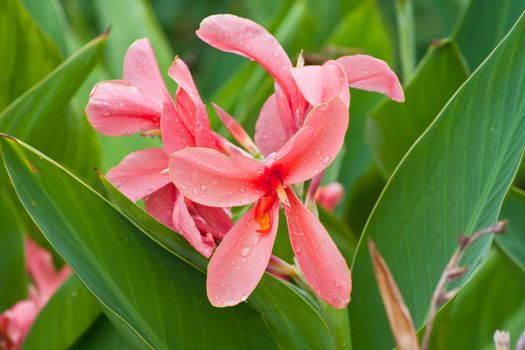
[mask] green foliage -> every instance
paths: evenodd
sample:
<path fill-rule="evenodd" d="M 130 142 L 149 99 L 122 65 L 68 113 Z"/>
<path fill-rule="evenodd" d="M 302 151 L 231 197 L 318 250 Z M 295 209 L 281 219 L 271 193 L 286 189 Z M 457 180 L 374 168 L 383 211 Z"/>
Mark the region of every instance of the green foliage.
<path fill-rule="evenodd" d="M 0 236 L 0 280 L 4 286 L 9 286 L 9 288 L 0 288 L 0 312 L 4 311 L 16 302 L 24 298 L 27 293 L 27 282 L 25 273 L 24 252 L 23 232 L 22 225 L 17 217 L 15 208 L 5 191 L 0 191 L 0 221 L 1 225 Z"/>
<path fill-rule="evenodd" d="M 502 209 L 501 218 L 509 221 L 508 232 L 504 235 L 498 235 L 496 238 L 497 245 L 502 249 L 506 256 L 512 260 L 524 273 L 525 271 L 525 193 L 521 190 L 517 188 L 513 188 L 508 194 Z"/>
<path fill-rule="evenodd" d="M 450 41 L 434 42 L 427 54 L 422 60 L 412 79 L 405 85 L 405 103 L 398 103 L 391 100 L 386 100 L 374 111 L 368 120 L 367 135 L 378 165 L 387 178 L 391 175 L 397 165 L 413 143 L 431 123 L 448 100 L 469 75 L 467 69 L 464 64 L 463 59 L 455 43 Z"/>
<path fill-rule="evenodd" d="M 67 262 L 75 273 L 60 287 L 40 313 L 27 336 L 23 349 L 138 349 L 208 348 L 227 349 L 385 349 L 394 347 L 366 247 L 367 238 L 373 238 L 386 261 L 420 331 L 425 324 L 432 291 L 461 234 L 470 233 L 499 219 L 509 219 L 508 233 L 496 236 L 494 249 L 490 235 L 473 246 L 461 262 L 470 268 L 466 276 L 452 285 L 461 292 L 438 312 L 431 343 L 431 349 L 477 348 L 491 350 L 494 329 L 508 329 L 515 341 L 525 322 L 525 196 L 520 181 L 513 181 L 525 148 L 525 38 L 524 0 L 425 0 L 399 1 L 397 14 L 393 0 L 216 0 L 182 1 L 160 0 L 1 0 L 0 9 L 0 151 L 0 209 L 0 313 L 27 297 L 31 281 L 24 268 L 24 233 L 52 251 L 57 267 Z M 266 274 L 247 302 L 232 308 L 214 309 L 207 300 L 205 283 L 207 262 L 184 238 L 154 219 L 128 199 L 92 168 L 106 172 L 132 151 L 161 145 L 159 138 L 144 138 L 137 135 L 112 138 L 94 134 L 83 111 L 92 87 L 100 80 L 121 79 L 124 54 L 133 40 L 149 37 L 169 90 L 175 93 L 176 85 L 165 73 L 177 53 L 189 66 L 205 103 L 217 102 L 252 133 L 260 108 L 274 89 L 272 77 L 254 62 L 210 48 L 194 35 L 201 19 L 213 13 L 232 13 L 258 21 L 277 37 L 294 63 L 302 49 L 308 65 L 345 55 L 366 54 L 385 60 L 399 76 L 403 62 L 405 102 L 400 104 L 374 93 L 351 89 L 350 124 L 343 151 L 326 172 L 323 184 L 339 180 L 347 193 L 334 214 L 319 207 L 316 212 L 354 272 L 352 299 L 349 309 L 336 310 L 318 299 L 307 286 Z M 290 263 L 295 262 L 283 214 L 273 253 Z M 210 107 L 211 124 L 216 131 L 227 135 Z M 408 19 L 408 26 L 398 25 Z"/>
<path fill-rule="evenodd" d="M 522 16 L 513 29 L 484 63 L 455 94 L 429 128 L 409 151 L 388 182 L 371 215 L 363 233 L 353 266 L 354 289 L 352 299 L 360 301 L 351 304 L 349 311 L 351 319 L 352 337 L 355 348 L 385 348 L 392 345 L 384 310 L 376 287 L 366 243 L 368 236 L 373 238 L 385 260 L 389 265 L 410 310 L 416 327 L 420 327 L 425 323 L 430 298 L 441 272 L 457 245 L 456 236 L 461 233 L 471 233 L 497 220 L 502 202 L 517 170 L 525 145 L 525 102 L 522 97 L 525 93 L 525 48 L 522 44 L 525 39 L 525 16 Z M 491 241 L 488 236 L 469 250 L 463 262 L 471 267 L 467 276 L 458 283 L 459 288 L 478 270 L 487 253 Z"/>
<path fill-rule="evenodd" d="M 511 333 L 512 345 L 524 330 L 525 318 L 525 281 L 523 272 L 518 270 L 499 252 L 492 252 L 487 261 L 469 284 L 465 287 L 454 301 L 446 305 L 436 321 L 435 330 L 430 349 L 442 350 L 449 349 L 465 349 L 470 348 L 488 350 L 494 349 L 493 334 L 497 329 L 504 329 Z M 520 226 L 520 231 L 523 232 L 524 227 Z M 511 229 L 509 234 L 513 234 Z M 506 214 L 503 210 L 502 215 Z"/>

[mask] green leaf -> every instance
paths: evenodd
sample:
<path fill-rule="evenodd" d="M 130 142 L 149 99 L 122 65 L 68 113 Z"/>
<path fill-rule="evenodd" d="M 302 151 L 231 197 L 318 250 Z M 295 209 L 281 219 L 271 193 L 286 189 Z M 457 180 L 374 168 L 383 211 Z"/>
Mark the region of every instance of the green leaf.
<path fill-rule="evenodd" d="M 415 141 L 431 123 L 448 100 L 468 76 L 468 70 L 465 65 L 462 57 L 455 43 L 448 40 L 434 42 L 411 79 L 404 88 L 406 100 L 403 104 L 390 100 L 386 100 L 373 111 L 367 123 L 367 137 L 378 165 L 386 178 L 390 176 L 406 152 Z"/>
<path fill-rule="evenodd" d="M 54 44 L 40 29 L 18 0 L 2 0 L 0 4 L 0 54 L 0 66 L 2 70 L 0 77 L 0 110 L 4 109 L 9 103 L 19 96 L 59 64 L 61 60 L 60 53 Z"/>
<path fill-rule="evenodd" d="M 0 234 L 0 285 L 9 287 L 0 287 L 0 313 L 14 305 L 16 302 L 25 298 L 27 294 L 27 281 L 25 267 L 24 252 L 23 229 L 16 214 L 16 209 L 3 189 L 0 193 L 0 221 L 1 225 Z"/>
<path fill-rule="evenodd" d="M 333 340 L 325 323 L 318 312 L 297 292 L 296 288 L 266 273 L 248 300 L 249 304 L 261 313 L 277 342 L 281 348 L 302 348 L 307 347 L 329 349 L 334 346 Z M 196 252 L 182 237 L 154 219 L 127 198 L 113 186 L 101 175 L 101 180 L 111 199 L 126 217 L 136 224 L 145 234 L 167 250 L 201 271 L 205 271 L 207 264 L 206 259 Z M 287 232 L 278 231 L 278 235 L 280 240 L 287 239 Z M 281 229 L 287 225 L 279 225 Z"/>
<path fill-rule="evenodd" d="M 51 244 L 69 264 L 75 273 L 104 306 L 121 331 L 125 332 L 136 348 L 168 349 L 192 347 L 199 348 L 274 348 L 275 344 L 260 315 L 245 305 L 226 309 L 213 308 L 207 300 L 205 290 L 205 276 L 159 246 L 148 238 L 104 199 L 50 159 L 21 142 L 2 137 L 2 155 L 12 181 L 23 204 Z"/>
<path fill-rule="evenodd" d="M 498 1 L 482 0 L 471 0 L 459 21 L 455 31 L 454 36 L 460 47 L 462 52 L 471 68 L 475 69 L 489 54 L 510 29 L 520 15 L 525 9 L 525 0 L 502 0 Z"/>
<path fill-rule="evenodd" d="M 66 40 L 67 30 L 67 21 L 61 3 L 57 0 L 22 0 L 22 2 L 36 22 L 37 22 L 42 29 L 53 41 L 60 49 L 63 56 L 67 56 L 68 52 Z"/>
<path fill-rule="evenodd" d="M 91 294 L 82 284 L 76 276 L 72 275 L 59 288 L 40 312 L 27 335 L 23 345 L 23 349 L 53 349 L 57 350 L 68 349 L 90 326 L 101 313 L 99 305 L 95 298 Z"/>
<path fill-rule="evenodd" d="M 505 200 L 500 217 L 504 220 L 508 220 L 509 221 L 506 234 L 496 236 L 496 242 L 503 251 L 521 270 L 525 272 L 525 192 L 517 188 L 513 188 L 508 194 Z"/>
<path fill-rule="evenodd" d="M 69 350 L 87 350 L 100 349 L 123 350 L 132 350 L 130 346 L 122 336 L 105 316 L 101 316 L 91 327 Z"/>
<path fill-rule="evenodd" d="M 516 341 L 525 328 L 525 282 L 524 275 L 514 267 L 512 263 L 502 256 L 501 252 L 492 252 L 479 272 L 452 302 L 447 304 L 438 316 L 435 323 L 429 349 L 443 350 L 450 349 L 469 349 L 490 350 L 494 349 L 493 335 L 496 330 L 505 330 L 511 333 L 512 344 Z"/>
<path fill-rule="evenodd" d="M 9 105 L 0 115 L 0 131 L 11 134 L 31 144 L 64 163 L 81 174 L 88 174 L 96 162 L 97 146 L 93 132 L 82 113 L 77 113 L 68 107 L 70 100 L 99 60 L 107 35 L 102 35 L 89 43 L 54 70 L 53 72 Z"/>
<path fill-rule="evenodd" d="M 353 266 L 353 302 L 349 308 L 354 348 L 358 349 L 389 348 L 393 344 L 383 306 L 378 293 L 366 244 L 368 237 L 373 238 L 389 267 L 410 310 L 416 327 L 420 327 L 424 324 L 431 295 L 442 271 L 457 245 L 456 237 L 462 233 L 471 233 L 496 221 L 504 197 L 512 182 L 525 146 L 525 45 L 525 16 L 522 16 L 513 29 L 484 63 L 455 94 L 429 128 L 414 145 L 391 177 L 369 219 L 359 244 Z M 471 269 L 458 283 L 459 288 L 478 270 L 489 249 L 491 237 L 487 236 L 468 251 L 462 262 Z"/>

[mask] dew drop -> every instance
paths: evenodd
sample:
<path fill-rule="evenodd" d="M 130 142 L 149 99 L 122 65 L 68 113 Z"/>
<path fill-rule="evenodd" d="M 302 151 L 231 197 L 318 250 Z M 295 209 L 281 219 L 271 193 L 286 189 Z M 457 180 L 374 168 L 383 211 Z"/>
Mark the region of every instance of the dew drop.
<path fill-rule="evenodd" d="M 200 187 L 202 191 L 206 191 L 207 188 L 204 184 L 200 186 Z"/>
<path fill-rule="evenodd" d="M 246 264 L 247 258 L 242 258 L 241 261 L 244 265 L 245 262 Z"/>
<path fill-rule="evenodd" d="M 198 191 L 195 189 L 194 189 L 191 191 L 195 194 L 198 194 Z"/>
<path fill-rule="evenodd" d="M 293 233 L 297 236 L 304 236 L 304 232 L 300 231 L 296 231 Z"/>
<path fill-rule="evenodd" d="M 243 247 L 240 251 L 241 256 L 245 257 L 249 255 L 252 251 L 252 247 L 247 245 Z"/>
<path fill-rule="evenodd" d="M 330 156 L 327 156 L 323 158 L 323 162 L 324 164 L 328 164 L 330 160 Z"/>

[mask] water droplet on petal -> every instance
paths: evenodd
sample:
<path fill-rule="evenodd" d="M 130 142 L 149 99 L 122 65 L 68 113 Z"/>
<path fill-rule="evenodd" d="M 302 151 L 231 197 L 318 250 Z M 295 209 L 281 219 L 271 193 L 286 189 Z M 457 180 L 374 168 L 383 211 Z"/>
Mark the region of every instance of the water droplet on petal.
<path fill-rule="evenodd" d="M 203 185 L 200 186 L 201 190 L 204 191 L 208 188 L 203 184 Z"/>
<path fill-rule="evenodd" d="M 252 247 L 247 245 L 245 246 L 240 250 L 240 254 L 245 257 L 249 255 L 252 251 Z"/>
<path fill-rule="evenodd" d="M 297 236 L 304 236 L 304 232 L 300 231 L 294 231 L 294 234 Z"/>

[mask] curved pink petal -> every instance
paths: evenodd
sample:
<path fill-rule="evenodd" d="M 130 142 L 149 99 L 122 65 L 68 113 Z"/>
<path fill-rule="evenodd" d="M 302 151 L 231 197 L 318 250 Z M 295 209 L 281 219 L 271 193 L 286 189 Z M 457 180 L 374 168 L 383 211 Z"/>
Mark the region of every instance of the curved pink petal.
<path fill-rule="evenodd" d="M 176 188 L 172 183 L 168 183 L 168 184 L 164 186 L 143 198 L 146 212 L 159 221 L 165 225 L 173 229 L 173 213 L 174 205 L 176 197 Z"/>
<path fill-rule="evenodd" d="M 351 276 L 350 271 L 342 255 L 326 230 L 319 221 L 298 199 L 290 187 L 286 191 L 291 206 L 284 206 L 287 220 L 290 239 L 297 261 L 306 280 L 320 298 L 336 308 L 343 308 L 347 306 L 350 300 L 351 286 Z"/>
<path fill-rule="evenodd" d="M 206 257 L 212 256 L 211 255 L 215 246 L 213 237 L 210 232 L 205 234 L 207 235 L 202 236 L 187 208 L 184 197 L 179 193 L 176 198 L 173 213 L 173 225 L 175 230 L 180 234 L 199 252 Z"/>
<path fill-rule="evenodd" d="M 320 66 L 316 65 L 292 68 L 291 73 L 299 89 L 309 104 L 313 106 L 327 101 L 334 97 L 339 97 L 349 108 L 350 98 L 347 77 L 344 69 L 340 64 L 332 60 L 327 62 Z"/>
<path fill-rule="evenodd" d="M 334 159 L 342 147 L 349 120 L 347 108 L 340 98 L 332 98 L 329 102 L 318 105 L 311 110 L 306 119 L 304 124 L 301 128 L 276 154 L 274 158 L 270 160 L 272 169 L 279 171 L 284 184 L 292 184 L 302 182 L 312 178 L 326 168 Z"/>
<path fill-rule="evenodd" d="M 37 290 L 38 300 L 41 304 L 43 306 L 56 290 L 70 274 L 70 270 L 67 266 L 58 272 L 56 271 L 53 263 L 51 254 L 47 251 L 39 246 L 31 240 L 26 238 L 25 241 L 25 249 L 27 270 L 32 278 Z"/>
<path fill-rule="evenodd" d="M 163 149 L 157 148 L 151 148 L 134 152 L 128 155 L 116 166 L 107 173 L 107 179 L 131 200 L 135 201 L 153 193 L 162 187 L 170 183 L 170 177 L 163 172 L 168 168 L 169 159 Z"/>
<path fill-rule="evenodd" d="M 225 111 L 219 106 L 213 103 L 213 106 L 219 118 L 223 124 L 236 141 L 245 149 L 251 154 L 255 156 L 260 153 L 257 147 L 251 138 L 241 125 L 229 114 Z"/>
<path fill-rule="evenodd" d="M 355 88 L 368 91 L 378 92 L 386 95 L 395 101 L 404 102 L 404 92 L 397 76 L 390 68 L 386 62 L 367 55 L 353 55 L 339 58 L 335 60 L 345 68 L 349 86 Z"/>
<path fill-rule="evenodd" d="M 183 149 L 170 155 L 170 176 L 177 188 L 188 198 L 194 202 L 213 207 L 228 207 L 245 205 L 255 201 L 265 194 L 267 189 L 261 186 L 264 170 L 264 165 L 252 159 L 236 154 L 228 156 L 213 149 L 197 147 Z"/>
<path fill-rule="evenodd" d="M 208 265 L 207 290 L 208 297 L 212 305 L 219 307 L 232 306 L 246 300 L 255 288 L 262 277 L 269 261 L 277 230 L 279 216 L 277 202 L 275 202 L 269 213 L 273 219 L 272 226 L 267 233 L 258 233 L 259 225 L 255 217 L 256 205 L 251 208 L 235 225 L 227 234 L 216 250 Z"/>
<path fill-rule="evenodd" d="M 20 349 L 26 336 L 38 314 L 40 307 L 32 300 L 24 300 L 17 303 L 10 309 L 1 314 L 0 315 L 0 349 L 15 350 Z"/>
<path fill-rule="evenodd" d="M 215 144 L 213 135 L 208 118 L 206 108 L 201 99 L 190 72 L 187 66 L 180 58 L 176 57 L 168 71 L 169 76 L 180 86 L 176 95 L 177 111 L 180 117 L 190 132 L 192 132 L 195 138 L 195 144 L 198 146 L 215 148 Z"/>
<path fill-rule="evenodd" d="M 197 226 L 202 231 L 210 232 L 213 236 L 215 240 L 221 241 L 224 237 L 227 232 L 233 227 L 233 223 L 227 209 L 223 208 L 205 206 L 197 203 L 193 203 L 193 207 L 196 215 L 193 215 Z M 202 218 L 202 220 L 197 220 L 195 216 Z"/>
<path fill-rule="evenodd" d="M 274 152 L 277 152 L 286 142 L 288 138 L 280 117 L 279 110 L 276 102 L 276 98 L 274 94 L 272 94 L 263 105 L 256 123 L 255 130 L 255 142 L 262 153 L 266 156 Z"/>
<path fill-rule="evenodd" d="M 289 70 L 293 67 L 291 62 L 286 53 L 277 40 L 262 26 L 250 20 L 236 16 L 227 14 L 207 16 L 201 23 L 199 29 L 196 33 L 199 38 L 210 45 L 223 51 L 235 53 L 255 61 L 265 68 L 274 78 L 284 91 L 293 109 L 300 108 L 303 101 L 302 96 L 299 94 Z"/>
<path fill-rule="evenodd" d="M 128 49 L 124 59 L 123 74 L 123 79 L 140 90 L 154 101 L 161 104 L 164 93 L 167 91 L 157 64 L 157 61 L 150 43 L 148 39 L 144 38 L 135 41 Z"/>
<path fill-rule="evenodd" d="M 161 101 L 153 100 L 136 87 L 124 81 L 115 80 L 113 81 L 106 81 L 96 84 L 90 95 L 88 104 L 86 108 L 86 113 L 89 121 L 96 130 L 103 134 L 111 136 L 130 135 L 135 133 L 160 128 Z"/>
<path fill-rule="evenodd" d="M 336 182 L 323 186 L 319 187 L 315 195 L 315 200 L 323 207 L 329 210 L 334 210 L 341 201 L 344 195 L 345 191 L 343 185 L 337 182 Z"/>
<path fill-rule="evenodd" d="M 193 135 L 187 128 L 180 118 L 173 102 L 167 91 L 164 96 L 161 118 L 161 133 L 163 146 L 166 153 L 169 154 L 186 147 L 195 146 L 195 140 Z"/>

